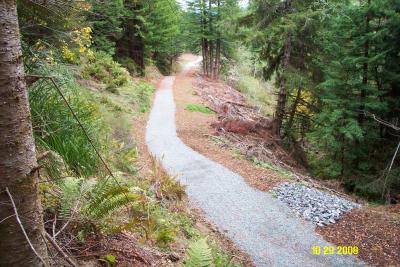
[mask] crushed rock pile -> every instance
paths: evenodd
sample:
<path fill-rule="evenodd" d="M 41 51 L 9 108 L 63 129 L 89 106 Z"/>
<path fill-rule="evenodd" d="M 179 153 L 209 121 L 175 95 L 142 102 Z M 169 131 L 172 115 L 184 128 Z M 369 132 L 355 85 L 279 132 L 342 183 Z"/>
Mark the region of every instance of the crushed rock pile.
<path fill-rule="evenodd" d="M 287 205 L 292 209 L 300 216 L 319 226 L 322 226 L 334 223 L 344 214 L 355 208 L 360 208 L 361 205 L 347 200 L 323 191 L 308 187 L 304 185 L 296 183 L 284 183 L 271 190 L 271 191 L 276 197 Z"/>

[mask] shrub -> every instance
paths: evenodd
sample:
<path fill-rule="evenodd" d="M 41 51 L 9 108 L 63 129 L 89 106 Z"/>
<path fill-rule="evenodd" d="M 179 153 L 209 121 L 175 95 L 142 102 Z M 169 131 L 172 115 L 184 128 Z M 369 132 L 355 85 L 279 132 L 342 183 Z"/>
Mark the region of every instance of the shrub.
<path fill-rule="evenodd" d="M 135 76 L 139 75 L 141 71 L 140 70 L 139 66 L 136 64 L 134 60 L 128 57 L 121 57 L 123 58 L 118 58 L 118 62 L 125 68 L 129 71 L 130 74 Z"/>
<path fill-rule="evenodd" d="M 137 96 L 136 101 L 137 104 L 139 108 L 139 111 L 143 113 L 148 111 L 150 107 L 151 102 L 151 98 L 155 89 L 154 86 L 151 85 L 145 82 L 141 82 L 136 86 L 135 91 Z"/>
<path fill-rule="evenodd" d="M 92 77 L 105 84 L 107 90 L 113 93 L 117 93 L 118 92 L 117 88 L 127 84 L 129 79 L 129 75 L 128 71 L 119 64 L 120 63 L 115 62 L 111 56 L 104 52 L 95 52 L 93 59 L 86 63 L 82 72 L 83 77 L 86 78 Z"/>

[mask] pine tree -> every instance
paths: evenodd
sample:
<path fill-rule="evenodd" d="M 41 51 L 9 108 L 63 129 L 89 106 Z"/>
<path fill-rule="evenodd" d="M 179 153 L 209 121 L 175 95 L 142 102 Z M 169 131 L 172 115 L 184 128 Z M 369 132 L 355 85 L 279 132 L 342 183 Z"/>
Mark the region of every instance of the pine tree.
<path fill-rule="evenodd" d="M 116 47 L 116 43 L 122 36 L 122 17 L 126 14 L 125 10 L 123 0 L 115 0 L 111 1 L 105 0 L 90 0 L 91 8 L 86 13 L 86 17 L 89 23 L 91 24 L 93 32 L 93 47 L 99 50 L 106 52 L 112 56 L 115 52 Z"/>
<path fill-rule="evenodd" d="M 335 177 L 340 176 L 349 177 L 358 176 L 365 177 L 355 182 L 353 178 L 347 182 L 358 190 L 369 191 L 373 197 L 379 197 L 377 192 L 384 189 L 378 187 L 365 189 L 374 183 L 384 167 L 382 159 L 387 160 L 392 155 L 387 153 L 387 147 L 394 147 L 395 138 L 388 129 L 371 119 L 371 114 L 390 122 L 396 122 L 399 118 L 399 113 L 392 113 L 399 109 L 398 89 L 399 79 L 399 67 L 392 64 L 399 59 L 399 45 L 394 43 L 394 38 L 399 37 L 399 25 L 394 24 L 399 21 L 399 1 L 389 1 L 382 2 L 365 0 L 359 4 L 343 5 L 337 6 L 335 11 L 321 36 L 321 46 L 323 50 L 319 58 L 319 62 L 324 74 L 324 80 L 319 86 L 319 94 L 322 102 L 321 113 L 317 114 L 316 119 L 318 125 L 310 136 L 324 153 L 326 165 L 325 174 Z M 400 185 L 400 181 L 394 181 L 394 184 Z"/>

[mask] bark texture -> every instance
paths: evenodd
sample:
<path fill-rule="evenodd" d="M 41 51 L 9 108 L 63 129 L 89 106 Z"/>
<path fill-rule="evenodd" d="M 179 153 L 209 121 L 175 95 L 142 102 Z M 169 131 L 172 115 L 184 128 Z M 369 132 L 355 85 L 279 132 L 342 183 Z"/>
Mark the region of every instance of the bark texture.
<path fill-rule="evenodd" d="M 273 131 L 275 135 L 280 136 L 281 132 L 282 125 L 285 114 L 285 110 L 287 95 L 287 79 L 284 73 L 280 79 L 279 85 L 280 83 L 280 88 L 279 92 L 278 99 L 273 126 Z M 282 65 L 283 73 L 285 72 L 289 65 L 291 53 L 291 37 L 289 33 L 288 33 L 285 40 Z"/>
<path fill-rule="evenodd" d="M 23 225 L 34 247 L 43 258 L 47 258 L 46 246 L 42 236 L 44 230 L 41 206 L 38 194 L 38 179 L 37 174 L 34 170 L 37 165 L 28 100 L 26 85 L 24 74 L 17 15 L 16 0 L 0 0 L 0 120 L 0 220 L 7 219 L 0 224 L 0 266 L 43 266 L 29 246 L 17 222 L 8 196 L 4 191 L 7 186 L 13 197 Z"/>

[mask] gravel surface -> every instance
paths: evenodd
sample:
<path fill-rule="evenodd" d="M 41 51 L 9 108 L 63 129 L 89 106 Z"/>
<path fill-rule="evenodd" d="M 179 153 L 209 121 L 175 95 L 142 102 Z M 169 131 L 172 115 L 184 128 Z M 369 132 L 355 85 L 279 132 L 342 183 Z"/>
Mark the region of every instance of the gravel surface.
<path fill-rule="evenodd" d="M 271 191 L 276 197 L 287 205 L 296 212 L 296 214 L 317 225 L 322 226 L 334 223 L 345 213 L 355 208 L 361 208 L 361 205 L 322 191 L 312 188 L 310 188 L 304 185 L 296 183 L 285 183 L 271 190 Z"/>
<path fill-rule="evenodd" d="M 160 160 L 163 166 L 170 174 L 175 176 L 184 184 L 192 205 L 202 209 L 210 221 L 216 225 L 244 251 L 250 255 L 257 266 L 364 266 L 355 257 L 338 255 L 311 255 L 311 246 L 325 246 L 330 245 L 314 232 L 315 226 L 309 222 L 301 220 L 291 209 L 268 193 L 262 192 L 249 186 L 242 177 L 219 164 L 212 161 L 194 151 L 183 143 L 177 136 L 175 122 L 175 107 L 172 89 L 175 77 L 166 77 L 161 83 L 156 95 L 146 130 L 146 141 L 150 151 Z"/>

